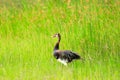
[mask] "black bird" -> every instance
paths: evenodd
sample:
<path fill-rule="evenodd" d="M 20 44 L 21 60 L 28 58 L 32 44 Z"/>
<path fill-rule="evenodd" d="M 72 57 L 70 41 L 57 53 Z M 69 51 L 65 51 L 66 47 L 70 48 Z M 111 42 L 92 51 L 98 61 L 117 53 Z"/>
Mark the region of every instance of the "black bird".
<path fill-rule="evenodd" d="M 53 54 L 56 59 L 63 64 L 67 66 L 67 63 L 72 62 L 74 60 L 82 58 L 76 53 L 69 50 L 59 50 L 59 46 L 61 38 L 61 35 L 58 33 L 52 36 L 53 37 L 58 37 L 58 39 L 57 43 L 56 43 L 54 48 L 54 52 L 53 53 L 55 54 Z"/>

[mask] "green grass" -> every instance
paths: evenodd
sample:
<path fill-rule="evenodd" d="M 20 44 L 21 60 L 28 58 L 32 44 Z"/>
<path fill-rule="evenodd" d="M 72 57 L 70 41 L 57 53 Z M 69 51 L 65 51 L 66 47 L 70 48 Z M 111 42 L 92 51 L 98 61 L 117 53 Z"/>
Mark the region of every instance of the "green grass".
<path fill-rule="evenodd" d="M 119 19 L 120 13 L 120 0 L 100 0 L 102 1 L 84 0 L 81 1 L 77 0 L 50 0 L 52 1 L 44 0 L 5 0 L 0 0 L 0 11 L 0 80 L 120 80 L 120 17 Z M 67 49 L 72 50 L 79 53 L 86 61 L 75 61 L 71 63 L 66 67 L 60 63 L 56 61 L 52 54 L 54 45 L 58 39 L 52 39 L 50 36 L 58 32 L 61 33 L 62 39 L 60 45 L 60 49 Z"/>

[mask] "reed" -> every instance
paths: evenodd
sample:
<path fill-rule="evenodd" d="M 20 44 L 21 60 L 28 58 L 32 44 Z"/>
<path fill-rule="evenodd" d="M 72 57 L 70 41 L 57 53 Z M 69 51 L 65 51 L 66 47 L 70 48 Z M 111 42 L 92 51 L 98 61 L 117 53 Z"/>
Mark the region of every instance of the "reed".
<path fill-rule="evenodd" d="M 111 1 L 105 0 L 97 1 L 88 0 L 84 1 L 74 0 L 49 0 L 51 1 L 45 0 L 22 0 L 18 1 L 14 0 L 5 1 L 7 0 L 2 0 L 0 7 L 0 80 L 120 80 L 120 63 L 119 65 L 120 58 L 120 51 L 119 53 L 120 47 L 120 18 L 119 20 L 120 12 L 119 0 L 109 0 Z M 60 49 L 69 49 L 79 53 L 84 59 L 84 61 L 75 61 L 71 63 L 66 67 L 55 60 L 53 56 L 53 48 L 57 39 L 53 39 L 49 36 L 59 32 L 62 38 L 60 45 Z"/>

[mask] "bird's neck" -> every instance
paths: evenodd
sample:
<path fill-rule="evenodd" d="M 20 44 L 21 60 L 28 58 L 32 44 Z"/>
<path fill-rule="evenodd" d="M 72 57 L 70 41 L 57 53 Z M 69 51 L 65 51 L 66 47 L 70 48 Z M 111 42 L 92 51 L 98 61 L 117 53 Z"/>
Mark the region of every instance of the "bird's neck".
<path fill-rule="evenodd" d="M 57 42 L 54 48 L 54 52 L 56 50 L 59 50 L 59 42 Z"/>
<path fill-rule="evenodd" d="M 59 50 L 59 44 L 61 39 L 60 35 L 58 38 L 58 42 L 56 44 L 54 48 L 54 52 L 56 50 Z"/>

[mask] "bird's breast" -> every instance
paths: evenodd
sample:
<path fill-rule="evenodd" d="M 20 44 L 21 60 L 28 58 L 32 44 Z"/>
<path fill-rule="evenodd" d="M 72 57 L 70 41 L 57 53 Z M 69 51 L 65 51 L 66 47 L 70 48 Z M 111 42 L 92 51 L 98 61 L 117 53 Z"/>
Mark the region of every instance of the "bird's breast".
<path fill-rule="evenodd" d="M 54 52 L 54 56 L 57 60 L 58 59 L 60 55 L 58 53 Z"/>

